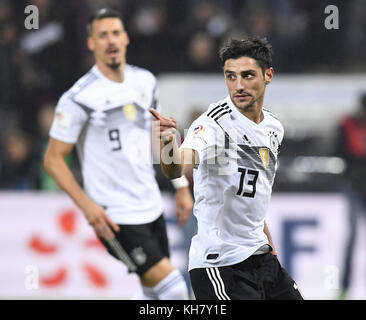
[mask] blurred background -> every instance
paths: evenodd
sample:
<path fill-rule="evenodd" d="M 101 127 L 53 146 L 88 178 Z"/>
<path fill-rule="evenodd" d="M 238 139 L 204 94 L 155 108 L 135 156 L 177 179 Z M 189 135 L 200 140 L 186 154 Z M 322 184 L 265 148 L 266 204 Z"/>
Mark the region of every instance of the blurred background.
<path fill-rule="evenodd" d="M 87 237 L 92 237 L 79 212 L 42 169 L 41 161 L 57 99 L 93 66 L 93 57 L 86 47 L 86 23 L 92 12 L 103 7 L 113 7 L 121 12 L 131 41 L 127 55 L 128 63 L 151 70 L 158 77 L 160 98 L 164 114 L 177 117 L 182 131 L 213 102 L 227 96 L 217 51 L 227 39 L 256 35 L 267 37 L 274 49 L 275 78 L 266 91 L 265 107 L 278 116 L 285 126 L 285 138 L 281 147 L 280 163 L 268 220 L 281 262 L 298 282 L 306 297 L 312 299 L 366 299 L 366 222 L 366 2 L 362 0 L 184 0 L 61 0 L 0 0 L 0 230 L 0 257 L 4 262 L 0 268 L 0 298 L 105 297 L 130 298 L 137 289 L 136 280 L 107 256 L 103 256 L 112 266 L 109 272 L 102 263 L 98 268 L 85 262 L 80 266 L 70 266 L 70 256 L 60 255 L 56 243 L 71 243 L 66 247 L 76 255 L 87 250 L 73 246 L 74 240 L 69 240 L 76 234 L 84 244 L 84 227 Z M 185 270 L 187 247 L 195 227 L 193 222 L 182 230 L 176 227 L 174 218 L 171 185 L 157 172 L 166 203 L 174 260 Z M 31 4 L 39 8 L 39 30 L 25 29 L 25 7 Z M 327 29 L 324 22 L 330 14 L 324 11 L 329 4 L 337 7 L 339 20 L 337 29 Z M 67 160 L 80 180 L 80 169 L 73 153 Z M 123 289 L 115 283 L 122 280 L 132 287 Z M 71 268 L 79 270 L 70 278 Z M 105 284 L 113 282 L 113 290 Z M 108 273 L 113 281 L 107 281 Z M 85 276 L 90 280 L 80 281 Z"/>

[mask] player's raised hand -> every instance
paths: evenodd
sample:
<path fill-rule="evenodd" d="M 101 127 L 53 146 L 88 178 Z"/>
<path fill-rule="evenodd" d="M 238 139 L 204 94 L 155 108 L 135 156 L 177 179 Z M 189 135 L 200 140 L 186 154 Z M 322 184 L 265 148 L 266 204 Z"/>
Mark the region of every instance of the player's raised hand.
<path fill-rule="evenodd" d="M 155 127 L 155 133 L 164 141 L 172 141 L 174 138 L 177 131 L 178 124 L 177 123 L 176 119 L 169 117 L 169 118 L 162 115 L 152 108 L 149 109 L 150 112 L 154 117 L 158 123 L 158 126 Z"/>
<path fill-rule="evenodd" d="M 160 122 L 160 126 L 162 127 L 173 128 L 177 129 L 177 122 L 175 118 L 169 117 L 169 118 L 162 115 L 152 108 L 149 109 L 150 113 L 154 116 L 154 118 Z"/>

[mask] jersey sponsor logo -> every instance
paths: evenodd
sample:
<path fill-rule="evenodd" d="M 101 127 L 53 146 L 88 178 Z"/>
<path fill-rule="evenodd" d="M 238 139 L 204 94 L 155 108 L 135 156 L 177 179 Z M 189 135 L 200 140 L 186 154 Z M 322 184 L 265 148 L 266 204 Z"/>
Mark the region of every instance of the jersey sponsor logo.
<path fill-rule="evenodd" d="M 72 114 L 61 111 L 57 111 L 55 117 L 55 121 L 54 125 L 57 130 L 65 134 L 67 134 L 71 126 L 72 120 Z"/>
<path fill-rule="evenodd" d="M 265 168 L 268 166 L 269 162 L 269 149 L 267 148 L 259 148 L 259 153 L 262 163 Z"/>
<path fill-rule="evenodd" d="M 130 121 L 134 121 L 136 117 L 137 113 L 136 108 L 134 104 L 128 104 L 124 106 L 123 107 L 123 111 L 126 118 Z"/>

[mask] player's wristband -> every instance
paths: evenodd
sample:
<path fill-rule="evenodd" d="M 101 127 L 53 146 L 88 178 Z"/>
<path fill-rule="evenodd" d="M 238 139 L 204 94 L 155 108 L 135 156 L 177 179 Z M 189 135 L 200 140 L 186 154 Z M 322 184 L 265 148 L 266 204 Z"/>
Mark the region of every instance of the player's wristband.
<path fill-rule="evenodd" d="M 184 175 L 179 178 L 174 179 L 170 180 L 172 183 L 175 189 L 179 189 L 184 187 L 188 187 L 189 185 L 189 183 L 186 177 Z"/>

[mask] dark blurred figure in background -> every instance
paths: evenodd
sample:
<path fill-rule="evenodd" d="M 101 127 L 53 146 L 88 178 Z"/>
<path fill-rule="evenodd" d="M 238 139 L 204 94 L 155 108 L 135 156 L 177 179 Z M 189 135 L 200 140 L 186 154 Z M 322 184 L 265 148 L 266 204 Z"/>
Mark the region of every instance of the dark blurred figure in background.
<path fill-rule="evenodd" d="M 350 7 L 347 13 L 348 23 L 349 21 L 348 28 L 346 28 L 346 43 L 345 47 L 347 48 L 347 62 L 350 70 L 357 72 L 359 72 L 359 66 L 364 65 L 364 61 L 366 53 L 366 39 L 365 35 L 366 23 L 366 6 L 364 0 L 353 0 L 349 5 Z"/>
<path fill-rule="evenodd" d="M 355 113 L 344 118 L 340 124 L 339 138 L 337 142 L 337 154 L 346 161 L 347 167 L 345 174 L 345 181 L 346 188 L 345 192 L 348 198 L 349 204 L 349 216 L 350 220 L 348 241 L 346 245 L 346 251 L 342 278 L 341 287 L 341 293 L 338 299 L 345 299 L 351 282 L 352 263 L 357 232 L 357 223 L 362 215 L 366 218 L 366 93 L 363 93 L 360 98 L 360 104 L 359 108 Z"/>
<path fill-rule="evenodd" d="M 0 91 L 0 105 L 7 109 L 14 100 L 15 100 L 16 96 L 17 76 L 17 72 L 14 59 L 14 50 L 16 50 L 17 44 L 17 31 L 16 27 L 12 21 L 12 12 L 10 4 L 5 1 L 1 1 L 0 4 L 0 84 L 1 82 Z"/>
<path fill-rule="evenodd" d="M 0 189 L 17 190 L 26 190 L 35 188 L 34 182 L 35 180 L 34 156 L 30 142 L 26 134 L 19 130 L 8 136 L 3 144 L 3 154 L 1 158 L 0 169 Z"/>
<path fill-rule="evenodd" d="M 198 72 L 218 72 L 221 70 L 214 67 L 218 65 L 217 62 L 217 48 L 214 39 L 208 34 L 204 32 L 198 32 L 192 36 L 188 45 L 187 54 L 187 60 L 185 63 L 185 71 Z"/>

